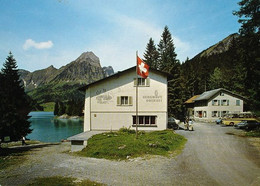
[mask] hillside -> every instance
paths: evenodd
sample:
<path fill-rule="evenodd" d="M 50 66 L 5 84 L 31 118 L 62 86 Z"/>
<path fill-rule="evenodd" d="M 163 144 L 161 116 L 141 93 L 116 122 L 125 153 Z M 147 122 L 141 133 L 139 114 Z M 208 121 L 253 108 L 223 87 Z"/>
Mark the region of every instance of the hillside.
<path fill-rule="evenodd" d="M 226 80 L 231 79 L 233 74 L 229 71 L 234 67 L 235 63 L 234 59 L 235 59 L 236 52 L 234 46 L 238 39 L 238 34 L 232 34 L 216 44 L 204 50 L 191 59 L 182 64 L 182 71 L 186 73 L 185 79 L 188 93 L 188 97 L 192 97 L 194 95 L 200 94 L 207 90 L 214 89 L 210 81 L 210 77 L 214 74 L 214 69 L 219 69 L 221 72 L 226 74 Z M 230 91 L 233 87 L 225 87 Z M 218 88 L 224 88 L 222 87 L 215 87 Z"/>
<path fill-rule="evenodd" d="M 78 88 L 84 84 L 87 84 L 96 81 L 114 73 L 112 66 L 102 68 L 100 64 L 99 58 L 92 52 L 84 52 L 75 60 L 65 66 L 58 69 L 52 66 L 48 67 L 48 68 L 31 72 L 24 70 L 19 70 L 20 78 L 24 86 L 27 93 L 34 99 L 39 103 L 54 101 L 65 101 L 71 99 L 84 99 L 84 93 L 78 91 Z"/>
<path fill-rule="evenodd" d="M 240 36 L 236 33 L 232 34 L 225 38 L 221 41 L 205 50 L 204 50 L 193 58 L 200 57 L 208 57 L 214 55 L 220 54 L 225 52 L 228 51 L 232 44 L 232 41 L 238 38 Z"/>
<path fill-rule="evenodd" d="M 223 40 L 201 52 L 193 58 L 184 62 L 181 66 L 181 68 L 183 75 L 183 87 L 185 87 L 185 98 L 186 100 L 195 95 L 201 94 L 205 91 L 218 88 L 224 88 L 239 94 L 249 99 L 244 110 L 257 110 L 260 108 L 256 105 L 260 105 L 259 98 L 259 70 L 260 52 L 258 35 L 250 35 L 250 37 L 244 37 L 237 34 L 231 34 Z"/>
<path fill-rule="evenodd" d="M 55 75 L 58 70 L 52 66 L 49 67 L 45 69 L 35 71 L 31 73 L 31 72 L 23 70 L 19 70 L 20 76 L 21 79 L 26 91 L 28 91 L 38 87 L 45 84 L 49 83 L 51 80 Z"/>

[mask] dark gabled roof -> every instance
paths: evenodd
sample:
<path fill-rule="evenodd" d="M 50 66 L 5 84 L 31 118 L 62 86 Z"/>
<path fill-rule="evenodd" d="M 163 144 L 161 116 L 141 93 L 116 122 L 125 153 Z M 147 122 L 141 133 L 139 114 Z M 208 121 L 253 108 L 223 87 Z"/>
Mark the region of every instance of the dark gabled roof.
<path fill-rule="evenodd" d="M 236 94 L 230 91 L 223 88 L 218 88 L 220 89 L 216 89 L 208 91 L 205 92 L 195 99 L 193 100 L 196 101 L 207 100 L 211 99 L 220 92 L 224 92 L 229 94 L 235 97 L 237 97 L 244 100 L 248 100 L 246 98 L 238 94 Z"/>
<path fill-rule="evenodd" d="M 79 90 L 84 91 L 90 87 L 91 86 L 107 80 L 115 77 L 119 77 L 121 75 L 131 71 L 136 70 L 136 66 L 134 66 L 130 68 L 123 71 L 119 71 L 116 73 L 112 75 L 107 77 L 91 83 L 79 88 Z M 158 69 L 149 68 L 149 71 L 154 71 L 152 72 L 158 73 L 162 75 L 167 77 L 171 77 L 171 75 L 167 73 L 157 70 Z"/>

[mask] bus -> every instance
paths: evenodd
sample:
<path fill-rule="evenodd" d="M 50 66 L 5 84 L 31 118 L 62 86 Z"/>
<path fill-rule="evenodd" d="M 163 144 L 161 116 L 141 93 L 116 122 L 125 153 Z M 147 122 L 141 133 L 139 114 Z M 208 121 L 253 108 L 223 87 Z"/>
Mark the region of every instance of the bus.
<path fill-rule="evenodd" d="M 239 123 L 243 120 L 257 120 L 256 116 L 254 115 L 250 112 L 242 112 L 240 113 L 229 113 L 224 116 L 222 120 L 222 123 L 225 125 L 229 125 L 233 126 L 238 124 Z"/>

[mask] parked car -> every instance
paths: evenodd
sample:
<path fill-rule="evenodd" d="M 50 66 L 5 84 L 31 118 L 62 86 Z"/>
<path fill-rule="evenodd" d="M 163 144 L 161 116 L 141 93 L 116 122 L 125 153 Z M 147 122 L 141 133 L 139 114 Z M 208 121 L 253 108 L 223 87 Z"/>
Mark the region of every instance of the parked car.
<path fill-rule="evenodd" d="M 222 119 L 220 118 L 216 120 L 215 123 L 218 124 L 222 124 Z"/>
<path fill-rule="evenodd" d="M 237 128 L 244 129 L 254 129 L 258 127 L 260 127 L 260 123 L 255 120 L 242 120 L 241 122 L 234 126 Z"/>
<path fill-rule="evenodd" d="M 168 120 L 168 124 L 167 128 L 170 128 L 171 130 L 171 128 L 175 130 L 178 130 L 179 128 L 180 120 L 176 119 L 172 117 L 169 117 Z"/>

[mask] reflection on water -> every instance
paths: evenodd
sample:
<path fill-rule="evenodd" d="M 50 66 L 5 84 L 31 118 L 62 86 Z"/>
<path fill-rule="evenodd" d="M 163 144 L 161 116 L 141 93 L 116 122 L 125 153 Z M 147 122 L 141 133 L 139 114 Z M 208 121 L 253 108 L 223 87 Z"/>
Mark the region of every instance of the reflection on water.
<path fill-rule="evenodd" d="M 27 138 L 33 140 L 38 140 L 44 142 L 59 142 L 63 139 L 67 139 L 69 137 L 79 133 L 83 132 L 83 121 L 82 121 L 78 119 L 54 119 L 54 115 L 53 112 L 32 112 L 28 115 L 32 117 L 28 120 L 31 121 L 31 127 L 33 130 L 31 134 L 27 135 Z"/>

